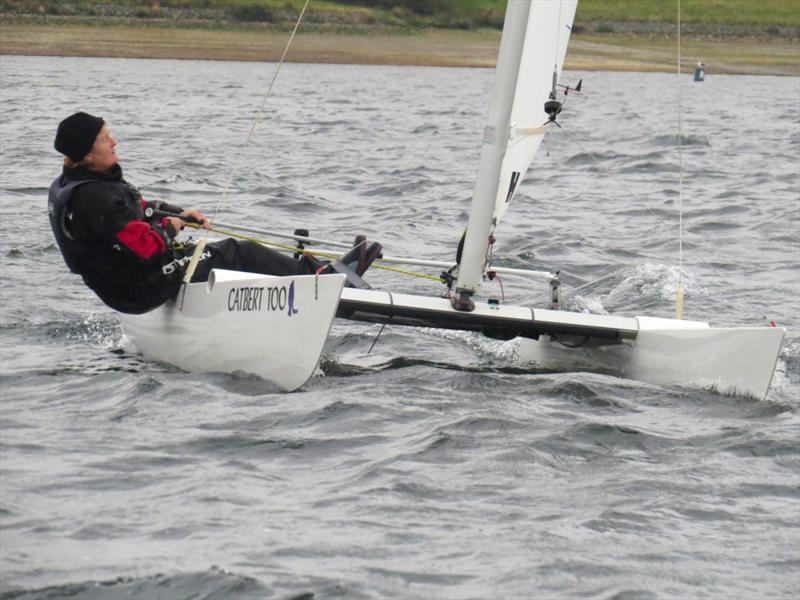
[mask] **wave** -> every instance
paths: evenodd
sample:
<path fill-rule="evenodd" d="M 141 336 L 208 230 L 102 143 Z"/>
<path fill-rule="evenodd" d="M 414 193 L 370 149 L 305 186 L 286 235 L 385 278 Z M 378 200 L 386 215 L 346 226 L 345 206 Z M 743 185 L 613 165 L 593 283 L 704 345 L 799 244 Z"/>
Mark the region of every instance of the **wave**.
<path fill-rule="evenodd" d="M 116 318 L 105 314 L 99 315 L 94 313 L 75 319 L 59 319 L 36 323 L 31 323 L 24 320 L 17 321 L 4 325 L 3 329 L 14 329 L 22 331 L 29 340 L 58 340 L 76 342 L 98 346 L 109 350 L 120 351 L 125 346 L 126 342 L 120 323 Z"/>
<path fill-rule="evenodd" d="M 168 575 L 159 574 L 142 577 L 120 577 L 110 580 L 70 583 L 35 589 L 13 589 L 0 593 L 0 600 L 64 600 L 78 598 L 85 600 L 173 600 L 177 598 L 191 598 L 195 600 L 214 600 L 221 598 L 240 600 L 272 596 L 274 592 L 255 578 L 233 574 L 219 567 L 212 567 L 208 571 L 191 573 Z M 297 600 L 314 597 L 306 594 L 299 594 L 292 597 Z"/>
<path fill-rule="evenodd" d="M 622 309 L 634 309 L 638 311 L 673 303 L 677 292 L 679 280 L 681 281 L 686 295 L 704 296 L 708 293 L 698 282 L 695 276 L 684 269 L 682 278 L 677 266 L 654 263 L 646 263 L 623 268 L 597 280 L 580 286 L 571 290 L 567 288 L 564 292 L 564 307 L 569 310 L 599 314 L 619 313 Z"/>
<path fill-rule="evenodd" d="M 685 134 L 681 136 L 681 142 L 683 146 L 702 146 L 711 147 L 710 139 L 707 136 L 694 134 Z M 677 134 L 671 134 L 667 135 L 658 135 L 650 139 L 650 142 L 654 145 L 664 147 L 677 147 L 678 143 L 678 138 Z"/>

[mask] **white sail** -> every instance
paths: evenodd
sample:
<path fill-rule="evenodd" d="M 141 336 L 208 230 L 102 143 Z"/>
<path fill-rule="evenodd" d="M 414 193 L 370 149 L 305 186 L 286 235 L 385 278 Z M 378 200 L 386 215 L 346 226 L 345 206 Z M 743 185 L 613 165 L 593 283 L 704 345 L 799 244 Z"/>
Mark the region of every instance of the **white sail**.
<path fill-rule="evenodd" d="M 479 170 L 473 197 L 456 290 L 470 294 L 478 289 L 482 280 L 489 236 L 513 198 L 545 133 L 548 116 L 543 107 L 561 73 L 578 0 L 509 0 L 498 57 L 494 90 L 485 130 Z"/>

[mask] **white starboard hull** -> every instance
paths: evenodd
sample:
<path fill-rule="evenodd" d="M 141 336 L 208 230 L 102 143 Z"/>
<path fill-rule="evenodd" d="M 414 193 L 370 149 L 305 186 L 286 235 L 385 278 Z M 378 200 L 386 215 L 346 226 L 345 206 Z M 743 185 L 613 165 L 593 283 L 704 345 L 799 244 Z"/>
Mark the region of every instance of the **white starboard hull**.
<path fill-rule="evenodd" d="M 177 299 L 143 315 L 121 315 L 123 330 L 140 353 L 148 359 L 167 363 L 191 372 L 242 372 L 254 374 L 273 384 L 279 390 L 290 391 L 299 388 L 313 375 L 334 317 L 345 278 L 339 275 L 277 277 L 222 270 L 213 270 L 208 282 L 188 284 L 185 295 L 180 291 Z"/>
<path fill-rule="evenodd" d="M 581 339 L 543 335 L 536 339 L 521 338 L 519 352 L 520 360 L 543 368 L 563 370 L 589 370 L 608 373 L 631 379 L 655 384 L 712 390 L 722 394 L 766 398 L 772 381 L 785 333 L 784 329 L 775 327 L 747 328 L 713 328 L 704 323 L 637 317 L 640 327 L 635 338 L 619 344 L 608 344 L 601 340 L 591 340 L 581 346 Z"/>
<path fill-rule="evenodd" d="M 521 363 L 547 369 L 603 372 L 650 383 L 716 390 L 721 393 L 765 398 L 769 389 L 785 334 L 783 328 L 710 328 L 707 323 L 645 317 L 615 317 L 476 302 L 475 311 L 467 312 L 454 310 L 448 299 L 424 297 L 371 290 L 357 290 L 344 288 L 337 316 L 342 318 L 391 324 L 476 331 L 500 339 L 520 338 L 519 359 Z"/>

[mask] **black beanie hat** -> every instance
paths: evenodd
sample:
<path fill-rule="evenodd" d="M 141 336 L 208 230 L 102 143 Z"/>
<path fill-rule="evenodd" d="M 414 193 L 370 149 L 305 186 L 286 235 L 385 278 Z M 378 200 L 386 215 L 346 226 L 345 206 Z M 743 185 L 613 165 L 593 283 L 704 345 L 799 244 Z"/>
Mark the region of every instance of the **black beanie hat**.
<path fill-rule="evenodd" d="M 84 112 L 78 112 L 65 119 L 59 124 L 54 144 L 55 149 L 75 162 L 82 160 L 91 149 L 98 134 L 105 123 L 103 119 Z"/>

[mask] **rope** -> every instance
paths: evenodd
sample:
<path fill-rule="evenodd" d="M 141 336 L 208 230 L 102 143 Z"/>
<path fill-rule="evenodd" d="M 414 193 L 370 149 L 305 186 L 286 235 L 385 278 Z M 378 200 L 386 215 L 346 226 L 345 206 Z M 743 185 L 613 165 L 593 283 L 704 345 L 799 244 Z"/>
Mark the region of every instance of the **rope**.
<path fill-rule="evenodd" d="M 678 204 L 679 227 L 678 236 L 678 284 L 676 292 L 676 318 L 682 321 L 684 310 L 684 300 L 683 279 L 682 275 L 683 269 L 683 196 L 682 192 L 683 182 L 682 155 L 682 88 L 681 65 L 681 1 L 677 0 L 678 7 L 677 38 L 677 65 L 678 87 L 678 180 L 679 195 Z"/>
<path fill-rule="evenodd" d="M 501 293 L 501 301 L 504 305 L 506 302 L 503 283 L 502 284 L 502 280 L 500 277 L 496 272 L 495 274 L 495 278 L 497 281 L 499 285 Z"/>
<path fill-rule="evenodd" d="M 367 354 L 371 354 L 371 353 L 385 328 L 387 323 L 383 323 L 377 335 L 373 341 L 367 353 Z"/>

